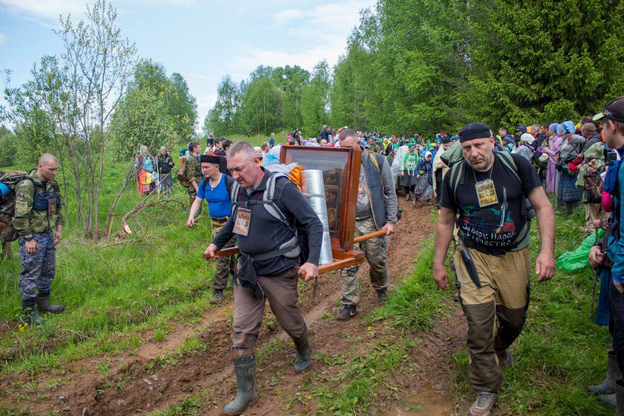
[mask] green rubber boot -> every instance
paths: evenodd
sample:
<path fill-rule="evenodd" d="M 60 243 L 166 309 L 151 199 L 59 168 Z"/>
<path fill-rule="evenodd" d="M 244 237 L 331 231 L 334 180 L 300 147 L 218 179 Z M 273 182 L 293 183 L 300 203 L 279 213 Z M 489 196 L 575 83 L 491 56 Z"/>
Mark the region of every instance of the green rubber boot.
<path fill-rule="evenodd" d="M 233 358 L 237 382 L 238 391 L 234 400 L 222 409 L 224 413 L 230 415 L 240 415 L 248 405 L 254 402 L 258 399 L 258 395 L 255 389 L 255 381 L 256 369 L 255 354 L 256 353 Z"/>

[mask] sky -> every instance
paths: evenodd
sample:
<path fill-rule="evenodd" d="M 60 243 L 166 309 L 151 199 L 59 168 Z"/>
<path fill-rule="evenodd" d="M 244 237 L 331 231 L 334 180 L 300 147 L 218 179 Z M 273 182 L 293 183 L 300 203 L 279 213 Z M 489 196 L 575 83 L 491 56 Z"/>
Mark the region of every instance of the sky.
<path fill-rule="evenodd" d="M 273 66 L 298 65 L 311 71 L 316 63 L 326 58 L 331 68 L 345 52 L 348 36 L 359 21 L 359 11 L 366 8 L 374 9 L 377 0 L 300 0 L 296 2 L 280 0 L 112 0 L 112 4 L 118 11 L 117 23 L 123 37 L 127 38 L 137 46 L 139 57 L 152 60 L 163 65 L 169 75 L 177 71 L 187 80 L 190 92 L 197 99 L 199 130 L 208 111 L 216 101 L 218 84 L 227 73 L 238 83 L 260 65 Z M 75 22 L 85 18 L 86 4 L 93 5 L 93 0 L 0 0 L 0 70 L 11 70 L 10 87 L 17 87 L 31 79 L 30 69 L 45 55 L 60 55 L 63 49 L 61 39 L 53 31 L 59 27 L 59 17 L 70 15 Z M 0 86 L 4 89 L 7 79 L 3 75 Z M 7 105 L 2 97 L 0 105 Z"/>

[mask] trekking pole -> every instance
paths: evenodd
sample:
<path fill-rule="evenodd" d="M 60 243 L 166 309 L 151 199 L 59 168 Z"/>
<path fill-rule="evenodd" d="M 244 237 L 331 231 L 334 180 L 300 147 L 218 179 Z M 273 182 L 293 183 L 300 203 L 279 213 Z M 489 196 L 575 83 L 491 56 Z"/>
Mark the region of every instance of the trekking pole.
<path fill-rule="evenodd" d="M 600 274 L 600 267 L 597 267 L 595 271 L 593 286 L 592 295 L 592 300 L 590 306 L 590 310 L 589 319 L 591 319 L 593 315 L 593 310 L 595 299 L 595 295 L 597 283 L 598 278 Z M 596 228 L 595 231 L 595 239 L 594 243 L 598 242 L 598 228 Z"/>

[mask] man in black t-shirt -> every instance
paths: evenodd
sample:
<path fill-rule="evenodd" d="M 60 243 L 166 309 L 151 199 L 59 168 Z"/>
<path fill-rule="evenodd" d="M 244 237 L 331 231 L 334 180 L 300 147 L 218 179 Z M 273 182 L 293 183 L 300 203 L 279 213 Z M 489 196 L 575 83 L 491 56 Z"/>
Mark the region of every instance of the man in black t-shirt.
<path fill-rule="evenodd" d="M 437 285 L 444 290 L 448 287 L 448 276 L 444 262 L 456 224 L 460 241 L 454 257 L 458 279 L 461 284 L 461 302 L 469 324 L 467 344 L 471 361 L 469 373 L 470 384 L 479 395 L 469 411 L 471 415 L 489 415 L 497 400 L 497 393 L 502 384 L 501 365 L 511 365 L 511 356 L 508 348 L 519 335 L 525 322 L 529 298 L 529 221 L 524 199 L 529 200 L 536 213 L 541 242 L 541 251 L 536 260 L 536 272 L 539 282 L 552 278 L 555 269 L 554 250 L 555 220 L 553 209 L 530 162 L 520 156 L 494 151 L 495 140 L 488 126 L 481 123 L 470 123 L 458 133 L 464 160 L 454 165 L 443 179 L 441 209 L 436 230 L 433 276 Z"/>

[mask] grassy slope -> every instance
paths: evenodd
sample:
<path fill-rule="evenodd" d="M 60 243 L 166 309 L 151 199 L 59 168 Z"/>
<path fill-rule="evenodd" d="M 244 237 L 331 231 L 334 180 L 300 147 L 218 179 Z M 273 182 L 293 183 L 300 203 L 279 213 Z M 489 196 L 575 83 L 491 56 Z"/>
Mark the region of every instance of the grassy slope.
<path fill-rule="evenodd" d="M 71 225 L 65 229 L 63 242 L 58 251 L 58 275 L 53 287 L 53 300 L 62 300 L 68 308 L 64 314 L 50 317 L 50 325 L 30 330 L 7 332 L 0 341 L 0 375 L 16 371 L 36 372 L 48 368 L 62 369 L 64 362 L 88 356 L 135 348 L 142 342 L 141 334 L 150 328 L 158 336 L 170 330 L 171 322 L 197 319 L 208 305 L 209 290 L 214 269 L 200 258 L 209 237 L 209 225 L 204 214 L 199 226 L 192 230 L 184 227 L 188 210 L 177 205 L 147 209 L 129 224 L 135 231 L 148 230 L 144 238 L 131 243 L 98 248 L 83 240 L 75 225 L 75 207 L 70 200 Z M 573 275 L 558 271 L 553 282 L 533 285 L 531 306 L 525 331 L 512 348 L 517 363 L 514 370 L 505 370 L 505 379 L 500 406 L 508 414 L 611 414 L 583 391 L 586 385 L 600 381 L 604 371 L 605 352 L 609 345 L 608 331 L 593 324 L 587 317 L 590 301 L 592 272 L 588 269 Z M 321 409 L 341 414 L 364 413 L 376 403 L 372 392 L 385 382 L 384 374 L 397 371 L 407 351 L 415 346 L 406 336 L 401 342 L 365 357 L 324 357 L 344 368 L 339 375 L 340 389 L 324 387 L 321 379 L 314 391 Z M 448 313 L 448 294 L 437 290 L 431 280 L 432 247 L 428 245 L 419 254 L 415 273 L 395 289 L 387 306 L 370 314 L 369 320 L 386 319 L 402 334 L 429 327 Z M 18 278 L 22 266 L 15 257 L 0 264 L 0 321 L 15 323 L 20 310 Z M 582 239 L 578 230 L 583 218 L 580 213 L 569 219 L 558 218 L 556 255 L 575 248 Z M 123 164 L 112 166 L 106 177 L 100 206 L 109 207 L 121 183 Z M 457 397 L 472 398 L 465 374 L 468 363 L 467 354 L 461 350 L 452 357 L 456 364 Z M 117 213 L 124 214 L 140 200 L 132 187 L 126 193 Z M 198 409 L 193 398 L 172 408 L 174 414 L 188 414 L 183 408 Z M 534 225 L 531 251 L 534 260 L 539 249 L 536 227 Z M 175 189 L 173 198 L 186 204 L 187 198 L 184 189 Z M 266 138 L 260 136 L 250 139 L 255 145 Z M 102 209 L 102 223 L 106 212 Z"/>

